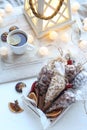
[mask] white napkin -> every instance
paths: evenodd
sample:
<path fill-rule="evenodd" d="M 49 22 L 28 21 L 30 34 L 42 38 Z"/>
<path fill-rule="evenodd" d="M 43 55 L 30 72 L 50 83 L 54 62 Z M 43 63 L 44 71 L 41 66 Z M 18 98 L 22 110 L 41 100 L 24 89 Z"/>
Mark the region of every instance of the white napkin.
<path fill-rule="evenodd" d="M 49 126 L 50 128 L 51 123 L 49 119 L 47 119 L 46 115 L 39 109 L 37 108 L 35 102 L 31 99 L 27 98 L 26 96 L 22 96 L 22 100 L 24 105 L 27 109 L 30 109 L 39 117 L 44 130 L 46 130 Z"/>
<path fill-rule="evenodd" d="M 48 119 L 47 118 L 45 114 L 39 109 L 37 108 L 38 113 L 40 116 L 40 120 L 44 130 L 46 130 L 51 124 L 50 120 Z"/>

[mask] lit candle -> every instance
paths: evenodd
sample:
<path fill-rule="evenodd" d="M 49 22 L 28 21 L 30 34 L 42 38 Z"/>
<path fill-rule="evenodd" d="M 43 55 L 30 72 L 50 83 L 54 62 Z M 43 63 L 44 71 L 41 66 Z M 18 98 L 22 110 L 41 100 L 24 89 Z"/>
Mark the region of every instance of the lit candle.
<path fill-rule="evenodd" d="M 68 33 L 64 32 L 65 33 L 62 33 L 60 37 L 61 41 L 66 42 L 66 43 L 70 41 L 70 37 Z"/>
<path fill-rule="evenodd" d="M 13 12 L 13 8 L 11 4 L 6 4 L 5 9 L 6 12 L 9 13 Z"/>
<path fill-rule="evenodd" d="M 33 43 L 34 41 L 34 40 L 33 36 L 29 34 L 28 37 L 28 41 L 29 43 Z"/>
<path fill-rule="evenodd" d="M 71 8 L 73 13 L 75 13 L 79 10 L 80 6 L 79 2 L 75 2 L 71 4 Z"/>
<path fill-rule="evenodd" d="M 0 54 L 2 57 L 6 57 L 8 54 L 8 48 L 4 46 L 0 48 Z"/>
<path fill-rule="evenodd" d="M 48 55 L 48 48 L 46 47 L 40 47 L 38 51 L 38 52 L 40 56 L 44 56 Z"/>
<path fill-rule="evenodd" d="M 53 31 L 49 32 L 49 39 L 54 40 L 56 40 L 58 36 L 58 35 L 56 31 Z"/>

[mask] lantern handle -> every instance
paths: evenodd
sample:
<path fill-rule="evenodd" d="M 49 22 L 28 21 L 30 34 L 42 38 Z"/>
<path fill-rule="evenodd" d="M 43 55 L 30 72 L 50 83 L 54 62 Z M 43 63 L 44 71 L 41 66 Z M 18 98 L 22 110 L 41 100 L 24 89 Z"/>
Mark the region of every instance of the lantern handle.
<path fill-rule="evenodd" d="M 44 20 L 48 20 L 52 18 L 57 14 L 61 7 L 64 1 L 65 0 L 60 0 L 60 1 L 56 9 L 52 15 L 48 16 L 47 17 L 37 12 L 34 7 L 33 4 L 32 0 L 29 0 L 29 4 L 33 14 L 37 17 Z"/>

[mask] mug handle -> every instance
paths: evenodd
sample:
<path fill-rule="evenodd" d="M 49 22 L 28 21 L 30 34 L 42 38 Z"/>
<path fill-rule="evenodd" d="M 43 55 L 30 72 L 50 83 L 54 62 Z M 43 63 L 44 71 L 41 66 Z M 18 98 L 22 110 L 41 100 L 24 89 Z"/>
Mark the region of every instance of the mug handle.
<path fill-rule="evenodd" d="M 27 50 L 31 50 L 30 51 L 36 48 L 35 47 L 35 46 L 29 43 L 28 44 Z"/>

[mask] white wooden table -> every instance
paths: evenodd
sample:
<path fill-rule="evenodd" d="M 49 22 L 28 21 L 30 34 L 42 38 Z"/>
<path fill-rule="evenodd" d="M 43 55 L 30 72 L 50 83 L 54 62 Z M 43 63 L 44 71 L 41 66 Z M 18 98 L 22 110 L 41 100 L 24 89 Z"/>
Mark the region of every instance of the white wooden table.
<path fill-rule="evenodd" d="M 12 54 L 11 51 L 8 46 L 7 43 L 3 43 L 0 39 L 0 47 L 5 46 L 8 48 L 9 53 L 7 58 L 2 58 L 4 57 L 0 56 L 1 61 L 0 64 L 0 73 L 2 73 L 2 75 L 0 75 L 0 83 L 2 83 L 16 80 L 21 79 L 23 79 L 29 77 L 33 77 L 37 75 L 44 63 L 45 62 L 50 58 L 55 57 L 59 54 L 58 51 L 58 47 L 60 47 L 62 46 L 61 42 L 57 39 L 53 41 L 52 42 L 49 38 L 45 37 L 41 39 L 37 39 L 37 38 L 33 31 L 31 27 L 28 23 L 23 13 L 23 7 L 18 7 L 14 9 L 13 13 L 7 13 L 3 23 L 1 27 L 0 25 L 0 35 L 4 32 L 8 32 L 8 31 L 10 27 L 15 25 L 19 27 L 19 28 L 23 30 L 28 34 L 32 35 L 34 39 L 33 43 L 35 46 L 35 48 L 32 53 L 28 51 L 23 55 L 21 56 L 17 56 Z M 42 46 L 48 46 L 49 53 L 50 54 L 44 57 L 40 57 L 42 56 L 38 55 L 38 49 Z M 63 44 L 63 47 L 67 46 L 66 47 L 67 49 L 68 44 Z M 11 73 L 13 75 L 8 75 Z M 70 27 L 69 29 L 71 29 Z M 33 68 L 35 69 L 32 69 Z"/>
<path fill-rule="evenodd" d="M 36 118 L 38 117 L 34 115 L 30 112 L 32 111 L 26 111 L 23 106 L 21 97 L 24 95 L 27 95 L 30 89 L 32 82 L 35 81 L 35 78 L 30 79 L 22 80 L 25 84 L 26 82 L 27 87 L 23 89 L 23 93 L 21 94 L 17 93 L 15 90 L 15 86 L 18 81 L 4 84 L 0 85 L 0 105 L 0 130 L 30 130 L 28 129 L 35 130 L 43 130 L 42 126 L 39 119 Z M 63 130 L 87 130 L 87 114 L 85 113 L 84 106 L 82 102 L 77 102 L 79 103 L 74 104 L 67 112 L 53 127 L 48 129 L 49 130 L 58 130 L 56 129 Z M 18 100 L 20 105 L 24 110 L 22 113 L 17 114 L 10 112 L 10 110 L 8 108 L 8 102 L 15 102 L 13 101 L 17 99 Z M 19 81 L 21 81 L 20 79 Z"/>
<path fill-rule="evenodd" d="M 8 107 L 8 102 L 13 102 L 17 99 L 22 108 L 24 108 L 21 97 L 24 95 L 26 96 L 28 93 L 30 89 L 31 85 L 36 79 L 37 78 L 31 78 L 23 79 L 22 77 L 22 80 L 18 79 L 17 78 L 15 82 L 12 81 L 12 82 L 0 84 L 0 103 L 1 101 L 0 110 L 0 130 L 20 130 L 18 129 L 25 130 L 30 130 L 28 129 L 35 130 L 43 130 L 42 126 L 39 119 L 35 116 L 29 111 L 24 110 L 22 113 L 18 114 L 17 114 L 10 112 L 9 108 Z M 77 102 L 67 112 L 53 127 L 48 129 L 49 130 L 87 130 L 87 114 L 85 112 L 83 102 Z M 27 29 L 25 25 L 22 22 L 19 24 L 14 20 L 14 16 L 17 20 L 17 16 L 19 19 L 19 15 L 16 14 L 16 18 L 14 15 L 12 20 L 11 18 L 10 21 L 12 23 L 9 23 L 9 24 L 5 22 L 3 26 L 0 29 L 1 32 L 0 33 L 2 33 L 1 29 L 4 29 L 3 30 L 3 31 L 7 30 L 10 26 L 15 24 L 19 26 L 23 29 L 26 28 L 28 32 L 30 30 L 29 25 Z M 26 83 L 27 87 L 23 89 L 23 93 L 21 94 L 17 93 L 15 90 L 15 85 L 20 81 L 22 81 Z M 4 71 L 4 75 L 4 76 L 8 76 L 5 73 L 7 71 Z M 7 16 L 6 20 L 7 22 L 9 19 Z M 71 45 L 70 43 L 71 48 L 73 47 L 72 43 Z M 38 40 L 34 40 L 36 41 L 37 44 L 38 42 Z M 11 70 L 8 72 L 11 73 Z M 39 41 L 42 42 L 42 40 Z M 37 70 L 39 71 L 38 68 Z M 0 75 L 2 74 L 1 72 Z M 15 76 L 17 76 L 16 74 Z M 15 72 L 15 69 L 14 70 Z M 87 104 L 86 105 L 87 107 Z"/>

